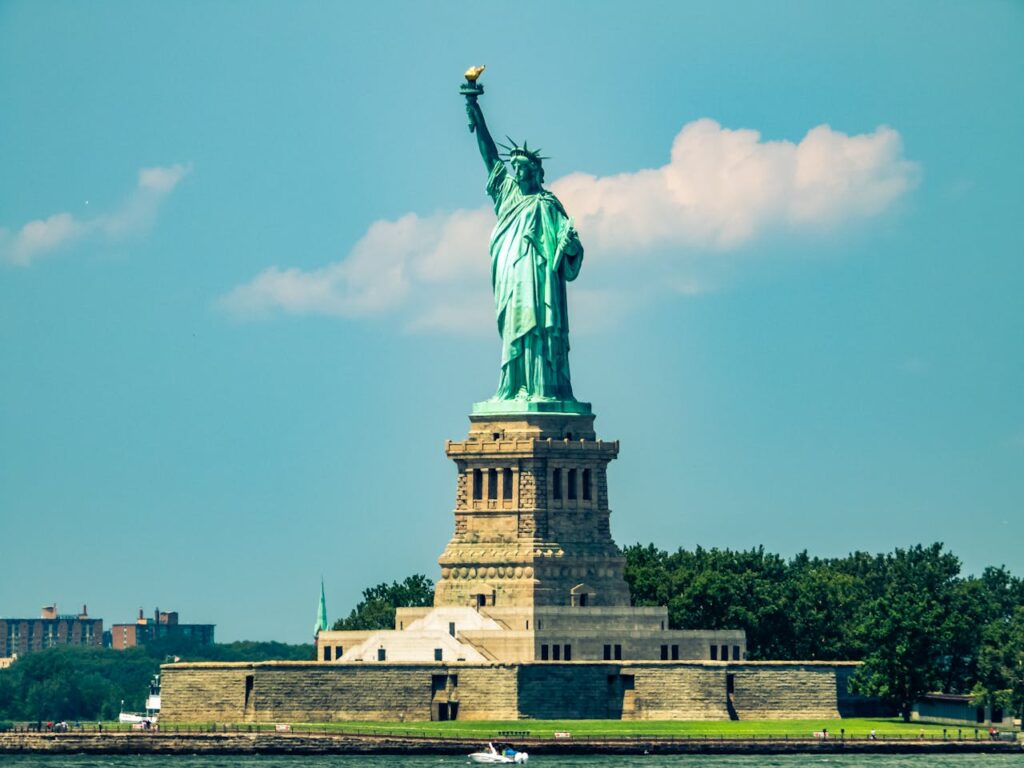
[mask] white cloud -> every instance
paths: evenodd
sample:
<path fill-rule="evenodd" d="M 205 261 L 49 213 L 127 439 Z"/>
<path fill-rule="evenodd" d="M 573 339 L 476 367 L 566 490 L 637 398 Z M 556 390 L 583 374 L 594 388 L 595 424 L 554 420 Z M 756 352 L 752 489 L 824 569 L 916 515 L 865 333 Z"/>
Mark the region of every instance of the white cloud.
<path fill-rule="evenodd" d="M 168 167 L 143 168 L 139 172 L 136 187 L 120 207 L 110 213 L 86 218 L 79 218 L 70 213 L 64 212 L 28 222 L 15 232 L 0 227 L 0 261 L 26 267 L 40 256 L 85 238 L 94 237 L 114 241 L 145 232 L 152 224 L 161 203 L 191 170 L 191 165 L 176 164 Z"/>
<path fill-rule="evenodd" d="M 624 309 L 615 302 L 635 303 L 653 281 L 651 274 L 628 269 L 638 258 L 657 265 L 665 275 L 663 286 L 676 295 L 696 295 L 709 290 L 704 278 L 685 273 L 687 266 L 711 253 L 739 250 L 768 235 L 822 232 L 868 219 L 885 211 L 917 184 L 918 166 L 903 158 L 899 133 L 883 126 L 871 133 L 849 136 L 822 125 L 812 129 L 800 142 L 763 141 L 756 130 L 727 130 L 708 118 L 687 124 L 673 140 L 669 162 L 662 167 L 604 177 L 575 172 L 554 182 L 551 187 L 576 221 L 587 252 L 590 299 L 573 289 L 585 327 Z M 492 314 L 485 286 L 489 267 L 487 246 L 494 213 L 488 207 L 375 222 L 342 260 L 313 271 L 271 267 L 221 298 L 221 305 L 241 317 L 276 311 L 331 314 L 349 317 L 388 312 L 400 313 L 409 328 L 462 331 L 484 328 L 491 332 Z M 589 323 L 587 305 L 597 308 Z"/>
<path fill-rule="evenodd" d="M 315 270 L 269 268 L 221 298 L 220 305 L 237 316 L 255 316 L 277 309 L 296 314 L 312 313 L 354 317 L 396 310 L 405 305 L 412 306 L 409 327 L 434 330 L 472 330 L 485 324 L 489 331 L 493 325 L 488 295 L 478 288 L 486 283 L 489 266 L 487 247 L 494 214 L 484 209 L 471 211 L 461 210 L 424 217 L 410 213 L 395 221 L 376 221 L 343 260 Z"/>
<path fill-rule="evenodd" d="M 692 246 L 722 250 L 736 249 L 770 232 L 819 230 L 879 214 L 916 183 L 917 166 L 903 159 L 900 136 L 895 130 L 883 126 L 872 133 L 850 137 L 823 125 L 810 130 L 798 145 L 787 141 L 764 142 L 755 130 L 727 130 L 708 118 L 687 124 L 673 142 L 669 163 L 659 168 L 601 178 L 575 172 L 553 185 L 591 244 L 628 257 L 662 246 Z"/>
<path fill-rule="evenodd" d="M 140 169 L 138 183 L 139 188 L 152 190 L 162 193 L 170 192 L 191 170 L 191 165 L 176 164 L 172 166 Z"/>

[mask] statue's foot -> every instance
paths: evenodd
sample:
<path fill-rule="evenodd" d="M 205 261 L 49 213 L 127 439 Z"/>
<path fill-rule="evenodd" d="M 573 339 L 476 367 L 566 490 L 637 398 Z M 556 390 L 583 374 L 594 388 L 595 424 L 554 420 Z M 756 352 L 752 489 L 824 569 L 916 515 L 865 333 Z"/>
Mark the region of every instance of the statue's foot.
<path fill-rule="evenodd" d="M 555 403 L 562 402 L 573 403 L 577 402 L 573 395 L 561 397 L 541 394 L 531 393 L 524 387 L 518 390 L 513 396 L 506 396 L 499 392 L 486 401 L 489 403 L 504 403 L 511 402 L 534 403 Z"/>
<path fill-rule="evenodd" d="M 516 394 L 510 397 L 498 392 L 487 401 L 485 402 L 493 403 L 522 402 L 526 402 L 530 401 L 530 397 L 528 393 L 525 389 L 520 389 Z"/>
<path fill-rule="evenodd" d="M 571 394 L 567 396 L 554 396 L 539 394 L 535 394 L 528 397 L 529 402 L 577 402 Z"/>

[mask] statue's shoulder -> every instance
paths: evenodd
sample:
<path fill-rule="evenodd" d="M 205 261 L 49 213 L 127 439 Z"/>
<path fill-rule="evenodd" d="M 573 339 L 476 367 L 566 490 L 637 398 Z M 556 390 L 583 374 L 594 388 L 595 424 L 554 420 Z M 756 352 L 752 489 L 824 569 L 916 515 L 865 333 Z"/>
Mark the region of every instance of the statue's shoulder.
<path fill-rule="evenodd" d="M 563 205 L 557 196 L 552 192 L 546 188 L 542 188 L 538 195 L 543 201 L 555 207 L 562 215 L 567 215 Z"/>

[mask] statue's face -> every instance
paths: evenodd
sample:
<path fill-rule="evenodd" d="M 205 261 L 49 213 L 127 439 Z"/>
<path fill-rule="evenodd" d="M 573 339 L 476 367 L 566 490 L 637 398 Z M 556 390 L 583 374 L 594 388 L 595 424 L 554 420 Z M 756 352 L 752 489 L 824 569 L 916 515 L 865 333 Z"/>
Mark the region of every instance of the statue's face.
<path fill-rule="evenodd" d="M 515 180 L 523 193 L 533 193 L 539 191 L 540 187 L 538 176 L 538 170 L 532 162 L 515 158 L 512 162 L 512 167 Z"/>

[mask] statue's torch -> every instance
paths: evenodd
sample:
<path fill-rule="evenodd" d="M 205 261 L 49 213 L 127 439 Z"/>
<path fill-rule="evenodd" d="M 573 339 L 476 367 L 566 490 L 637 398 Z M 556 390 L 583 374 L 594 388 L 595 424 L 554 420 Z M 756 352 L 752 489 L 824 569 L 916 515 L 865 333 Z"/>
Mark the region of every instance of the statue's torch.
<path fill-rule="evenodd" d="M 466 81 L 460 87 L 460 93 L 466 97 L 468 103 L 474 103 L 477 97 L 485 92 L 482 84 L 477 83 L 478 79 L 485 69 L 484 65 L 478 66 L 470 67 L 464 74 Z M 475 124 L 471 119 L 468 126 L 471 133 L 475 131 Z"/>

